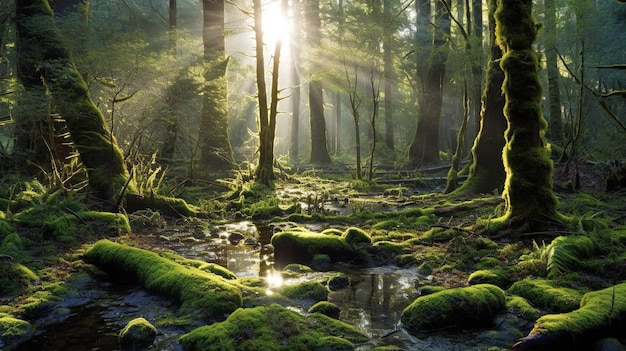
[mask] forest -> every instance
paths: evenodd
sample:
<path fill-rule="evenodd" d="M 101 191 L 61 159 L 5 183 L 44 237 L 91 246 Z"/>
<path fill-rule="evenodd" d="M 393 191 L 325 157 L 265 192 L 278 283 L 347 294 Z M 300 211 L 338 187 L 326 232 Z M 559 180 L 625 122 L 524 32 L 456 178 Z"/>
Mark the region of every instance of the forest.
<path fill-rule="evenodd" d="M 0 351 L 103 350 L 626 350 L 626 87 L 626 0 L 555 0 L 0 0 Z"/>

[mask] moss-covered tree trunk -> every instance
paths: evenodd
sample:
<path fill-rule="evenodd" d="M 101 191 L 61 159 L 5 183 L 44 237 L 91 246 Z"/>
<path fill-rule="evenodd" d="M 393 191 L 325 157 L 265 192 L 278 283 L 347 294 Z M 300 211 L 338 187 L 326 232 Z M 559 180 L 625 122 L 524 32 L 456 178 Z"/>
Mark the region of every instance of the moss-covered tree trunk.
<path fill-rule="evenodd" d="M 504 78 L 504 74 L 499 64 L 502 55 L 502 51 L 496 42 L 494 13 L 497 6 L 497 0 L 488 0 L 489 22 L 490 55 L 486 73 L 486 85 L 482 97 L 482 106 L 479 132 L 474 142 L 472 150 L 472 162 L 468 179 L 452 194 L 467 194 L 488 193 L 494 190 L 502 191 L 504 186 L 505 174 L 502 158 L 502 150 L 504 146 L 504 132 L 507 127 L 507 121 L 503 114 L 504 100 L 501 89 Z"/>
<path fill-rule="evenodd" d="M 115 139 L 107 128 L 103 115 L 91 100 L 87 86 L 72 61 L 54 21 L 53 14 L 47 0 L 16 0 L 16 20 L 20 27 L 21 35 L 32 40 L 40 56 L 40 68 L 43 81 L 50 93 L 53 102 L 65 121 L 81 160 L 87 169 L 90 187 L 96 197 L 112 202 L 120 193 L 128 179 L 129 175 L 124 164 L 122 152 L 118 147 Z"/>
<path fill-rule="evenodd" d="M 548 97 L 550 117 L 549 122 L 549 137 L 552 142 L 563 147 L 564 132 L 563 121 L 561 114 L 561 105 L 559 81 L 560 73 L 557 65 L 556 36 L 556 5 L 555 0 L 545 0 L 545 22 L 546 48 L 545 53 L 548 78 Z"/>
<path fill-rule="evenodd" d="M 322 85 L 318 80 L 312 80 L 309 84 L 310 134 L 310 163 L 327 164 L 331 163 L 327 145 L 326 125 L 324 114 L 324 105 Z M 306 0 L 304 7 L 308 40 L 309 44 L 315 46 L 320 44 L 321 38 L 321 21 L 319 13 L 319 0 Z M 312 67 L 317 67 L 318 63 L 312 63 Z"/>
<path fill-rule="evenodd" d="M 224 0 L 203 0 L 203 29 L 204 57 L 206 65 L 204 76 L 205 82 L 203 89 L 203 105 L 200 126 L 199 138 L 200 146 L 200 168 L 212 172 L 232 169 L 234 164 L 234 158 L 228 135 L 228 113 L 226 71 L 228 60 L 225 56 L 224 21 Z"/>
<path fill-rule="evenodd" d="M 552 173 L 553 167 L 548 146 L 544 138 L 547 124 L 541 113 L 542 90 L 538 77 L 538 57 L 532 46 L 537 34 L 537 27 L 531 15 L 532 0 L 498 0 L 498 7 L 495 13 L 497 39 L 503 53 L 501 64 L 505 77 L 502 89 L 505 95 L 504 114 L 509 125 L 505 133 L 505 146 L 503 150 L 503 158 L 506 174 L 503 196 L 506 203 L 505 213 L 499 220 L 522 231 L 544 230 L 550 221 L 558 217 L 557 200 L 552 190 Z"/>

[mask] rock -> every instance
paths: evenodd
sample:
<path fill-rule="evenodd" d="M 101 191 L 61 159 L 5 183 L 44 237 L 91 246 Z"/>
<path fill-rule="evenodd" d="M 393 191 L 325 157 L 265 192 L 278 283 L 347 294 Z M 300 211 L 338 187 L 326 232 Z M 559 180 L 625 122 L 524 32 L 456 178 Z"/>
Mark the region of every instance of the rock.
<path fill-rule="evenodd" d="M 136 318 L 131 321 L 120 331 L 119 336 L 120 344 L 124 347 L 136 349 L 141 348 L 146 348 L 153 343 L 157 333 L 156 328 L 144 318 Z"/>
<path fill-rule="evenodd" d="M 372 241 L 371 237 L 364 231 L 358 228 L 354 227 L 350 227 L 342 234 L 342 238 L 347 242 L 354 245 L 362 244 L 367 245 L 371 245 Z"/>
<path fill-rule="evenodd" d="M 490 324 L 496 314 L 505 309 L 505 296 L 504 291 L 495 285 L 485 284 L 481 284 L 468 287 L 448 289 L 433 293 L 429 295 L 419 297 L 403 310 L 401 317 L 401 321 L 406 329 L 412 333 L 418 333 L 443 329 L 473 327 Z"/>
<path fill-rule="evenodd" d="M 614 338 L 605 338 L 600 340 L 599 340 L 593 344 L 593 346 L 592 351 L 626 351 L 626 348 L 618 339 Z"/>
<path fill-rule="evenodd" d="M 349 277 L 345 274 L 343 273 L 337 272 L 330 277 L 327 282 L 327 285 L 330 290 L 338 290 L 349 286 L 350 285 L 350 281 Z"/>
<path fill-rule="evenodd" d="M 234 233 L 230 233 L 228 237 L 228 241 L 233 245 L 236 245 L 244 239 L 244 235 L 240 233 L 236 232 L 232 232 Z"/>
<path fill-rule="evenodd" d="M 485 284 L 492 284 L 497 286 L 503 289 L 507 289 L 511 284 L 511 280 L 509 276 L 504 269 L 497 268 L 490 269 L 486 269 L 478 270 L 472 273 L 468 278 L 468 285 Z"/>
<path fill-rule="evenodd" d="M 291 299 L 304 300 L 309 299 L 315 301 L 322 301 L 327 300 L 328 296 L 328 290 L 325 286 L 318 282 L 310 281 L 306 281 L 304 282 L 292 285 L 288 285 L 280 287 L 277 292 L 282 295 L 286 297 Z"/>
<path fill-rule="evenodd" d="M 354 350 L 354 343 L 364 343 L 369 339 L 356 328 L 317 312 L 307 317 L 298 314 L 277 304 L 267 306 L 259 306 L 251 308 L 241 308 L 232 313 L 225 321 L 216 323 L 198 328 L 184 335 L 179 339 L 185 351 L 240 350 Z"/>
<path fill-rule="evenodd" d="M 29 322 L 15 318 L 9 315 L 0 313 L 0 349 L 14 345 L 16 345 L 27 340 L 32 336 L 34 329 Z"/>
<path fill-rule="evenodd" d="M 526 279 L 516 282 L 506 291 L 510 294 L 523 297 L 535 306 L 548 309 L 552 311 L 561 312 L 568 312 L 578 308 L 582 294 L 575 290 L 568 288 L 558 286 L 554 281 L 542 279 Z"/>

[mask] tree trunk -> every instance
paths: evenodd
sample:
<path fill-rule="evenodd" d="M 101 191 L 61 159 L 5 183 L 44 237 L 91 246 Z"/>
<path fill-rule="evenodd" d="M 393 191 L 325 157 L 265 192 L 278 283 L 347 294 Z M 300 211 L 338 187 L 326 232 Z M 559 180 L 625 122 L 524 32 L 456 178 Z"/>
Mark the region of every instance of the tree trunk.
<path fill-rule="evenodd" d="M 170 49 L 173 54 L 176 54 L 177 48 L 177 0 L 169 0 L 169 16 L 168 20 L 169 26 L 169 39 Z"/>
<path fill-rule="evenodd" d="M 547 124 L 541 113 L 541 86 L 538 79 L 538 58 L 532 46 L 538 30 L 531 14 L 532 0 L 498 0 L 498 7 L 495 14 L 497 39 L 504 54 L 500 63 L 505 75 L 502 90 L 506 98 L 504 114 L 507 119 L 508 127 L 505 133 L 505 146 L 503 150 L 503 158 L 506 174 L 503 196 L 506 206 L 504 215 L 497 221 L 521 231 L 536 231 L 545 230 L 550 221 L 556 220 L 559 216 L 557 210 L 557 201 L 552 189 L 552 163 L 549 150 L 544 138 Z"/>
<path fill-rule="evenodd" d="M 544 32 L 546 36 L 546 47 L 545 51 L 548 81 L 549 120 L 548 136 L 553 143 L 562 146 L 564 137 L 563 122 L 561 111 L 561 106 L 559 82 L 560 74 L 557 64 L 556 39 L 556 7 L 555 0 L 545 0 L 545 21 L 546 29 Z"/>
<path fill-rule="evenodd" d="M 302 31 L 300 24 L 302 20 L 300 4 L 299 0 L 294 0 L 292 3 L 293 24 L 292 25 L 292 35 L 289 37 L 292 42 L 291 48 L 292 58 L 292 92 L 292 117 L 291 122 L 290 155 L 291 162 L 295 164 L 298 163 L 299 157 L 299 137 L 300 115 L 301 90 L 300 71 L 299 67 L 300 59 L 299 45 L 296 45 L 296 41 L 301 37 Z"/>
<path fill-rule="evenodd" d="M 394 76 L 392 56 L 392 39 L 393 37 L 391 32 L 385 25 L 385 31 L 383 39 L 383 52 L 384 72 L 384 91 L 385 135 L 385 145 L 391 152 L 392 157 L 391 162 L 395 157 L 394 133 L 393 128 L 393 111 L 394 81 Z M 391 17 L 391 0 L 383 0 L 383 9 L 386 19 Z"/>
<path fill-rule="evenodd" d="M 447 39 L 450 33 L 450 19 L 449 15 L 440 1 L 436 2 L 435 30 L 433 36 L 433 52 L 430 64 L 426 73 L 423 93 L 419 108 L 419 119 L 414 139 L 410 146 L 409 155 L 409 163 L 415 166 L 435 163 L 439 161 L 439 127 L 441 115 L 443 94 L 443 81 L 445 73 L 448 54 L 446 49 L 447 43 Z"/>
<path fill-rule="evenodd" d="M 228 60 L 225 56 L 224 21 L 224 0 L 203 0 L 203 8 L 204 20 L 203 27 L 204 59 L 207 66 L 204 74 L 205 84 L 203 88 L 203 104 L 199 135 L 200 149 L 200 167 L 208 172 L 229 170 L 233 168 L 234 158 L 228 135 L 228 109 L 227 94 L 226 71 Z"/>
<path fill-rule="evenodd" d="M 311 135 L 310 142 L 310 163 L 327 164 L 332 163 L 327 148 L 327 139 L 324 112 L 324 106 L 322 86 L 318 80 L 311 80 L 309 84 L 310 131 Z M 321 40 L 321 22 L 319 14 L 319 0 L 305 0 L 305 18 L 307 22 L 307 32 L 309 44 L 315 47 L 319 45 Z M 312 64 L 312 71 L 317 70 L 317 64 Z"/>
<path fill-rule="evenodd" d="M 507 121 L 503 114 L 504 100 L 502 93 L 502 85 L 505 78 L 499 63 L 503 53 L 496 42 L 494 13 L 497 5 L 497 0 L 488 0 L 489 22 L 490 56 L 488 62 L 486 74 L 486 85 L 482 98 L 480 128 L 472 149 L 472 162 L 468 178 L 459 188 L 455 190 L 453 194 L 466 194 L 487 193 L 495 190 L 502 191 L 504 185 L 505 173 L 502 161 L 502 150 L 505 144 L 504 135 L 507 125 Z"/>
<path fill-rule="evenodd" d="M 470 98 L 471 110 L 471 116 L 474 124 L 474 128 L 472 137 L 477 135 L 480 131 L 482 95 L 483 88 L 481 78 L 484 74 L 483 70 L 484 66 L 483 51 L 483 0 L 472 0 L 472 20 L 470 33 L 473 34 L 474 40 L 479 45 L 472 45 L 474 55 L 472 56 L 477 58 L 472 61 L 472 76 L 473 84 L 472 97 Z"/>
<path fill-rule="evenodd" d="M 107 128 L 103 115 L 90 98 L 88 88 L 72 61 L 54 22 L 53 14 L 46 0 L 17 0 L 16 5 L 16 19 L 23 37 L 32 39 L 35 44 L 41 60 L 41 74 L 55 105 L 66 122 L 75 146 L 88 173 L 90 187 L 96 197 L 113 202 L 127 183 L 129 175 L 124 164 L 122 152 L 118 147 L 116 141 Z"/>

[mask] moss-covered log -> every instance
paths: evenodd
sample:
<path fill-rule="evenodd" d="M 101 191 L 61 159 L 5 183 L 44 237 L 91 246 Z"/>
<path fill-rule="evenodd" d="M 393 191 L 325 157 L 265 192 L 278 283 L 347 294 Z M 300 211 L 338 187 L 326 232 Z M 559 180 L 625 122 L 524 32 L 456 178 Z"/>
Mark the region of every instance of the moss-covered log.
<path fill-rule="evenodd" d="M 590 350 L 593 343 L 601 338 L 612 336 L 623 337 L 626 326 L 626 282 L 601 290 L 588 293 L 583 296 L 580 304 L 580 308 L 568 313 L 558 314 L 551 314 L 540 317 L 535 323 L 534 327 L 527 337 L 520 339 L 512 348 L 518 350 Z"/>
<path fill-rule="evenodd" d="M 37 46 L 37 50 L 40 56 L 40 66 L 42 78 L 52 97 L 53 102 L 66 122 L 75 146 L 88 172 L 89 184 L 95 195 L 100 198 L 111 201 L 120 193 L 129 176 L 123 161 L 123 155 L 116 142 L 107 127 L 102 113 L 91 100 L 88 88 L 74 64 L 59 31 L 57 30 L 52 11 L 47 0 L 17 0 L 16 5 L 16 22 L 20 25 L 21 36 L 31 39 Z"/>
<path fill-rule="evenodd" d="M 497 222 L 516 227 L 520 231 L 536 231 L 545 230 L 548 222 L 559 218 L 557 210 L 557 200 L 552 190 L 552 174 L 553 166 L 550 156 L 550 151 L 544 136 L 548 125 L 541 112 L 542 91 L 538 76 L 538 56 L 532 46 L 537 34 L 537 26 L 532 17 L 532 0 L 499 0 L 495 14 L 496 24 L 496 37 L 503 54 L 500 65 L 505 75 L 502 90 L 505 96 L 504 114 L 509 125 L 505 133 L 505 146 L 503 150 L 503 158 L 506 175 L 503 197 L 506 202 L 505 214 Z"/>
<path fill-rule="evenodd" d="M 126 275 L 134 279 L 148 290 L 168 296 L 181 302 L 183 311 L 198 313 L 210 320 L 221 320 L 242 305 L 242 297 L 240 289 L 221 276 L 192 267 L 182 265 L 153 252 L 119 244 L 106 240 L 100 240 L 86 254 L 85 259 L 89 262 L 95 264 L 111 274 L 120 275 Z"/>
<path fill-rule="evenodd" d="M 480 284 L 469 287 L 448 289 L 431 294 L 419 297 L 402 311 L 401 322 L 410 332 L 417 333 L 443 329 L 468 327 L 484 325 L 491 323 L 494 316 L 505 308 L 506 302 L 504 291 L 495 285 L 485 284 Z"/>
<path fill-rule="evenodd" d="M 278 305 L 274 304 L 267 306 L 262 306 L 237 310 L 225 321 L 198 328 L 182 336 L 180 340 L 184 349 L 189 351 L 230 350 L 351 350 L 355 348 L 354 343 L 363 343 L 369 339 L 358 330 L 349 325 L 318 313 L 305 317 Z"/>

